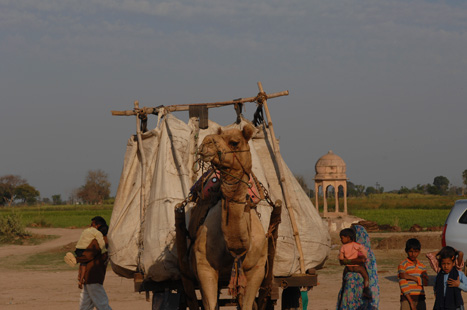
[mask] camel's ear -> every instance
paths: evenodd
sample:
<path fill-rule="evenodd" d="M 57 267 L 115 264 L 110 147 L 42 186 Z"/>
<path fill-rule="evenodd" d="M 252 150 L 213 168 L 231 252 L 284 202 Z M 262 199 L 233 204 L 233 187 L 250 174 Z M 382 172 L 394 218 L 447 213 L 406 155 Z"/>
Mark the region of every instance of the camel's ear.
<path fill-rule="evenodd" d="M 246 141 L 249 141 L 253 135 L 254 133 L 254 127 L 249 124 L 246 124 L 243 128 L 242 132 L 243 136 L 244 137 Z"/>
<path fill-rule="evenodd" d="M 218 131 L 217 134 L 220 135 L 224 132 L 223 131 L 221 127 L 218 127 Z"/>

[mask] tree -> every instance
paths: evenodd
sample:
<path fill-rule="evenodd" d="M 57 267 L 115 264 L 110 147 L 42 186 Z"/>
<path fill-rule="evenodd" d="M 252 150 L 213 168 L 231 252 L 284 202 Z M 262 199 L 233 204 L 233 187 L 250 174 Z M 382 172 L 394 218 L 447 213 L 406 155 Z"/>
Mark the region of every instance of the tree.
<path fill-rule="evenodd" d="M 22 201 L 22 203 L 26 203 L 29 205 L 33 204 L 37 202 L 37 198 L 40 196 L 40 192 L 34 187 L 26 183 L 18 186 L 15 188 L 15 192 L 14 199 L 18 199 Z"/>
<path fill-rule="evenodd" d="M 85 179 L 85 183 L 80 189 L 78 193 L 78 198 L 82 199 L 84 202 L 94 204 L 102 204 L 103 201 L 109 197 L 110 193 L 110 188 L 111 184 L 108 180 L 108 176 L 103 170 L 97 169 L 99 170 L 90 170 L 87 175 Z"/>
<path fill-rule="evenodd" d="M 401 186 L 400 191 L 399 189 L 398 194 L 408 194 L 412 191 L 410 190 L 406 187 L 405 186 Z"/>
<path fill-rule="evenodd" d="M 295 177 L 298 182 L 307 195 L 310 196 L 310 190 L 307 184 L 307 183 L 302 175 L 295 175 Z"/>
<path fill-rule="evenodd" d="M 80 191 L 80 188 L 74 188 L 69 194 L 67 202 L 69 204 L 73 204 L 71 205 L 78 204 L 80 201 L 80 199 L 78 195 Z"/>
<path fill-rule="evenodd" d="M 440 195 L 440 191 L 439 190 L 436 186 L 429 184 L 427 184 L 426 190 L 427 188 L 427 193 L 433 195 Z"/>
<path fill-rule="evenodd" d="M 355 184 L 353 182 L 349 181 L 347 181 L 347 196 L 350 197 L 355 197 L 356 195 Z"/>
<path fill-rule="evenodd" d="M 52 195 L 52 201 L 53 205 L 61 205 L 63 203 L 61 197 L 61 195 L 59 194 L 55 194 L 57 195 Z"/>
<path fill-rule="evenodd" d="M 33 204 L 36 203 L 40 195 L 40 193 L 36 188 L 32 186 L 24 179 L 17 175 L 7 175 L 0 177 L 0 205 L 8 204 L 9 207 L 15 200 L 19 200 L 23 203 Z"/>
<path fill-rule="evenodd" d="M 365 186 L 363 185 L 355 185 L 355 188 L 357 197 L 362 197 L 364 194 L 365 190 Z"/>
<path fill-rule="evenodd" d="M 466 187 L 467 185 L 467 168 L 466 170 L 464 170 L 462 175 L 463 181 L 463 183 Z"/>
<path fill-rule="evenodd" d="M 448 194 L 451 195 L 462 195 L 462 192 L 463 188 L 461 187 L 455 186 L 451 186 L 449 189 Z"/>
<path fill-rule="evenodd" d="M 442 176 L 438 176 L 434 178 L 433 184 L 437 189 L 439 194 L 442 195 L 447 195 L 449 187 L 450 182 L 449 181 L 446 177 Z"/>
<path fill-rule="evenodd" d="M 15 199 L 15 191 L 17 187 L 21 185 L 26 184 L 26 180 L 22 179 L 20 176 L 16 175 L 7 175 L 0 177 L 0 204 L 3 205 L 8 204 L 9 207 Z"/>
<path fill-rule="evenodd" d="M 368 195 L 379 193 L 379 189 L 378 191 L 375 187 L 372 186 L 370 186 L 366 188 L 365 193 L 366 196 L 370 196 Z"/>
<path fill-rule="evenodd" d="M 429 184 L 421 185 L 422 184 L 417 184 L 416 186 L 410 189 L 410 192 L 415 193 L 422 194 L 426 194 L 428 193 L 428 189 L 430 186 Z"/>
<path fill-rule="evenodd" d="M 365 192 L 365 186 L 361 185 L 356 185 L 353 183 L 349 181 L 347 183 L 347 196 L 350 197 L 362 197 Z"/>

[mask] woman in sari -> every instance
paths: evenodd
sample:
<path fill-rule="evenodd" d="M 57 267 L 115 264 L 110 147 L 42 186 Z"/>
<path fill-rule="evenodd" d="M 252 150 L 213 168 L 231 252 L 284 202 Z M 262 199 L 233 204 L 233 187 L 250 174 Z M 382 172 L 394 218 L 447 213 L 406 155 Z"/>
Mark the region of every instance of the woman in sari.
<path fill-rule="evenodd" d="M 356 272 L 347 272 L 343 280 L 342 287 L 338 295 L 337 310 L 377 310 L 379 307 L 379 289 L 376 260 L 374 254 L 371 249 L 370 239 L 364 227 L 359 225 L 352 226 L 356 232 L 356 241 L 366 248 L 368 256 L 366 260 L 359 258 L 352 260 L 346 264 L 364 264 L 367 270 L 369 277 L 369 282 L 372 298 L 368 299 L 363 298 L 363 293 L 364 281 L 362 275 Z"/>

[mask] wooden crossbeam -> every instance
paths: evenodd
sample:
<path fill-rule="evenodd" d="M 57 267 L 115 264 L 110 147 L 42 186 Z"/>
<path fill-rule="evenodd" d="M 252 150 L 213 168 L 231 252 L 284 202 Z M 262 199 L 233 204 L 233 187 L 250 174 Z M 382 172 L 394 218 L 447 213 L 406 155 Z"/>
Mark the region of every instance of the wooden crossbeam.
<path fill-rule="evenodd" d="M 140 109 L 136 108 L 132 110 L 118 111 L 111 111 L 112 115 L 117 116 L 128 116 L 137 115 L 141 111 L 147 114 L 156 114 L 163 109 L 169 112 L 180 111 L 188 111 L 191 106 L 205 106 L 208 108 L 214 108 L 241 103 L 251 102 L 255 102 L 258 100 L 260 93 L 254 97 L 242 98 L 235 100 L 225 101 L 221 102 L 205 103 L 197 103 L 189 104 L 173 105 L 149 108 L 145 107 Z M 288 95 L 289 91 L 288 90 L 269 94 L 266 94 L 268 100 L 270 99 Z"/>

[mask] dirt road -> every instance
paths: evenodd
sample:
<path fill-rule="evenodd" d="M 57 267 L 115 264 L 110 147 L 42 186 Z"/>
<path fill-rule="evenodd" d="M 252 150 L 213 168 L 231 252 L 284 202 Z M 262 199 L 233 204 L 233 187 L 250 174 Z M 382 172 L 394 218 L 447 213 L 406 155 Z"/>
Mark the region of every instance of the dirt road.
<path fill-rule="evenodd" d="M 60 236 L 59 238 L 43 243 L 39 245 L 30 245 L 26 246 L 18 245 L 12 245 L 0 247 L 0 258 L 6 257 L 12 255 L 27 255 L 35 253 L 44 252 L 51 250 L 70 243 L 75 242 L 79 239 L 82 229 L 51 228 L 28 228 L 27 230 L 33 234 L 46 235 L 56 235 Z"/>
<path fill-rule="evenodd" d="M 77 286 L 77 270 L 50 272 L 52 271 L 39 271 L 9 270 L 7 266 L 3 265 L 0 271 L 0 309 L 23 310 L 29 309 L 42 310 L 78 309 L 80 292 Z M 0 259 L 19 259 L 29 255 L 52 250 L 77 241 L 83 229 L 74 229 L 48 228 L 46 229 L 27 229 L 36 234 L 42 234 L 59 235 L 59 238 L 38 245 L 28 246 L 17 246 L 13 245 L 0 247 Z M 132 280 L 121 278 L 109 270 L 104 285 L 109 298 L 111 307 L 115 309 L 151 309 L 151 303 L 145 301 L 145 295 L 134 292 Z"/>
<path fill-rule="evenodd" d="M 3 264 L 0 273 L 0 309 L 23 309 L 46 310 L 78 309 L 80 291 L 77 287 L 76 280 L 77 270 L 63 271 L 42 271 L 12 270 Z M 381 296 L 380 310 L 392 310 L 399 309 L 399 289 L 396 276 L 398 262 L 405 258 L 405 252 L 397 245 L 398 249 L 374 250 L 378 261 Z M 338 246 L 335 244 L 325 268 L 318 272 L 319 285 L 310 292 L 310 298 L 309 309 L 318 310 L 335 309 L 336 299 L 341 283 L 341 276 L 342 268 L 337 263 Z M 133 281 L 119 277 L 109 269 L 104 285 L 109 297 L 110 303 L 113 309 L 151 309 L 151 303 L 145 301 L 145 295 L 133 292 Z M 60 238 L 35 246 L 6 246 L 0 247 L 0 260 L 20 258 L 41 252 L 46 252 L 77 241 L 82 229 L 35 229 L 33 233 L 60 235 Z M 427 309 L 432 308 L 434 300 L 432 286 L 427 287 Z M 413 235 L 405 235 L 397 234 L 398 238 L 405 240 Z M 439 238 L 438 234 L 431 234 L 421 238 Z M 430 282 L 434 283 L 434 273 L 430 270 Z M 376 235 L 370 237 L 380 239 L 389 235 Z M 435 249 L 422 248 L 422 252 Z M 426 259 L 421 255 L 421 260 L 427 264 Z M 466 295 L 463 300 L 467 300 Z"/>

